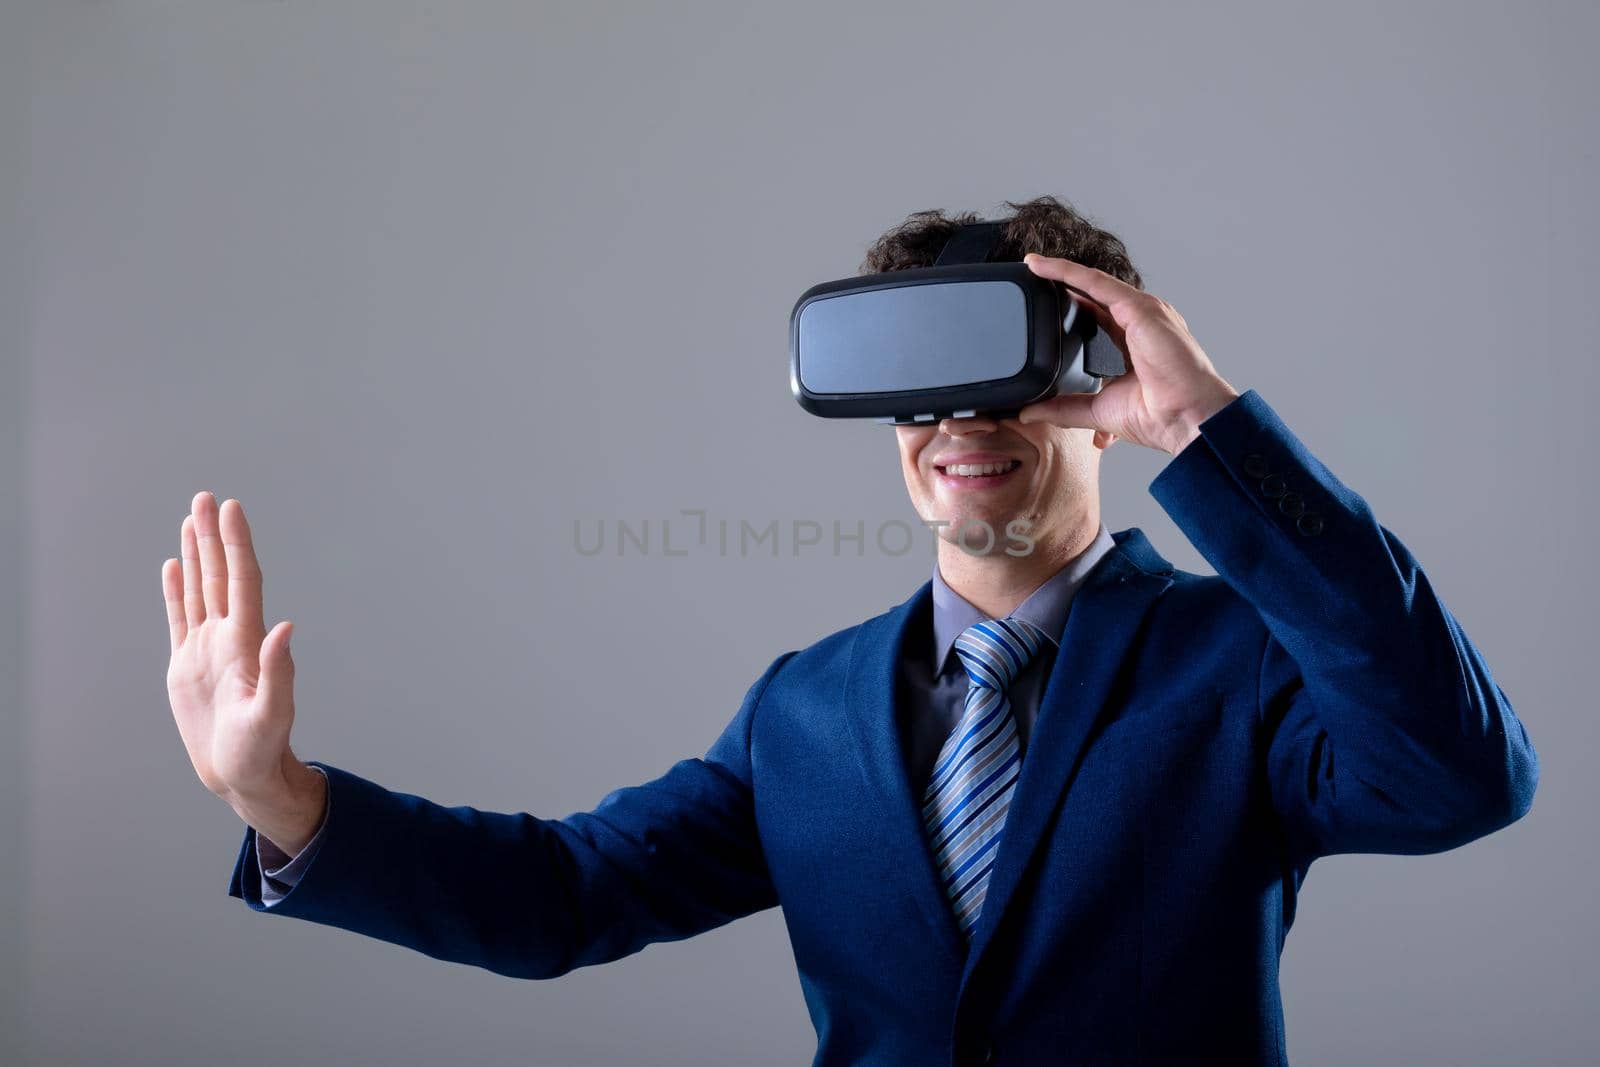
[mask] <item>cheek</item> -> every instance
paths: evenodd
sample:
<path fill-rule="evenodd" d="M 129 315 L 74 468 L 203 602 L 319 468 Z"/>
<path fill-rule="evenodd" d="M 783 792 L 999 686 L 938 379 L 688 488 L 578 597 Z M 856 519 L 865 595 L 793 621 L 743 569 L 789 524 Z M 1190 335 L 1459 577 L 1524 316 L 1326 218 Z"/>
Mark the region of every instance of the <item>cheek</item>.
<path fill-rule="evenodd" d="M 931 438 L 931 434 L 924 432 L 914 434 L 908 431 L 899 431 L 897 442 L 903 471 L 908 479 L 921 480 L 922 475 L 919 463 L 921 453 Z"/>
<path fill-rule="evenodd" d="M 1092 477 L 1094 471 L 1088 466 L 1089 460 L 1081 449 L 1076 449 L 1068 445 L 1056 445 L 1041 452 L 1039 475 L 1041 482 L 1054 486 L 1079 484 Z"/>
<path fill-rule="evenodd" d="M 933 479 L 929 473 L 923 471 L 914 458 L 908 458 L 903 471 L 907 485 L 915 495 L 925 496 L 933 492 L 934 488 Z"/>
<path fill-rule="evenodd" d="M 1058 490 L 1065 473 L 1064 463 L 1066 458 L 1060 450 L 1053 448 L 1046 448 L 1040 452 L 1032 488 L 1035 493 L 1048 497 Z"/>

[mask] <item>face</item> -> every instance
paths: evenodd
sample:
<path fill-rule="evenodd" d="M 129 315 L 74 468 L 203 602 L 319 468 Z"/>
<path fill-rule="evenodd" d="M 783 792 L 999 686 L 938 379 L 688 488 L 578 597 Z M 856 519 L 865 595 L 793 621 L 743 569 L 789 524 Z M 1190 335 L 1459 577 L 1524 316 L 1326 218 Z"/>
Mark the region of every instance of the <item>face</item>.
<path fill-rule="evenodd" d="M 941 539 L 974 555 L 1020 554 L 1029 540 L 1035 544 L 1031 551 L 1072 538 L 1090 512 L 1097 514 L 1099 454 L 1115 438 L 1098 430 L 1059 427 L 1042 422 L 1020 423 L 1015 418 L 993 419 L 981 417 L 947 418 L 937 424 L 896 426 L 902 469 L 911 502 L 924 522 L 944 521 L 949 525 L 934 528 Z"/>

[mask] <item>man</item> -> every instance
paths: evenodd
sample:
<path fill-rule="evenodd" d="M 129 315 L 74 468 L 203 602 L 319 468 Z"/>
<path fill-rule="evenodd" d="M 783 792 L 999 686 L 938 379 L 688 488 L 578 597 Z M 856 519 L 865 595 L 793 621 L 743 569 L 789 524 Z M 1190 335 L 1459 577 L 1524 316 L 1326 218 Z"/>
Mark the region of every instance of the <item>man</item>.
<path fill-rule="evenodd" d="M 181 527 L 182 561 L 166 560 L 162 573 L 173 651 L 168 683 L 175 716 L 199 778 L 248 824 L 229 890 L 253 908 L 329 924 L 514 977 L 550 978 L 781 905 L 819 1041 L 816 1064 L 1143 1063 L 1283 1064 L 1287 1058 L 1277 967 L 1301 883 L 1315 857 L 1350 852 L 1417 854 L 1447 850 L 1506 826 L 1528 811 L 1538 778 L 1537 755 L 1507 698 L 1406 547 L 1285 426 L 1261 397 L 1225 382 L 1172 306 L 1144 291 L 1117 240 L 1050 197 L 1018 205 L 995 258 L 1024 258 L 1032 270 L 1086 295 L 1131 368 L 1096 394 L 1051 398 L 1010 419 L 964 418 L 896 429 L 910 501 L 940 534 L 933 577 L 897 607 L 773 660 L 708 752 L 561 820 L 443 807 L 290 752 L 293 671 L 287 621 L 264 633 L 258 569 L 241 505 L 199 493 Z M 1172 456 L 1149 489 L 1218 575 L 1176 571 L 1136 527 L 1110 534 L 1099 517 L 1099 453 L 1119 437 Z M 868 271 L 928 265 L 958 221 L 920 212 L 868 254 Z"/>

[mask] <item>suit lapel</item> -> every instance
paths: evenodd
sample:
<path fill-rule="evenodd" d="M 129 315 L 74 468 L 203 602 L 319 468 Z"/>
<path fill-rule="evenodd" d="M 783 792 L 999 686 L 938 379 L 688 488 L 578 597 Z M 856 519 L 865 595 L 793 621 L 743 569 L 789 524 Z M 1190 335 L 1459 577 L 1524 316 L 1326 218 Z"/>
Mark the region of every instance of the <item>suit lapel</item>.
<path fill-rule="evenodd" d="M 1062 801 L 1090 733 L 1104 715 L 1107 696 L 1134 643 L 1135 635 L 1156 597 L 1172 584 L 1170 564 L 1157 553 L 1137 527 L 1113 534 L 1117 544 L 1089 574 L 1073 598 L 1057 656 L 1045 688 L 996 853 L 985 900 L 967 959 L 963 982 L 970 976 L 1022 879 L 1052 817 Z"/>
<path fill-rule="evenodd" d="M 941 888 L 918 804 L 911 794 L 897 718 L 897 672 L 907 631 L 918 610 L 931 610 L 931 579 L 901 605 L 858 626 L 852 649 L 845 689 L 847 714 L 858 743 L 856 750 L 877 806 L 872 815 L 880 825 L 885 852 L 884 879 L 901 881 L 903 890 L 915 899 L 934 937 L 958 964 L 966 952 L 963 936 Z"/>

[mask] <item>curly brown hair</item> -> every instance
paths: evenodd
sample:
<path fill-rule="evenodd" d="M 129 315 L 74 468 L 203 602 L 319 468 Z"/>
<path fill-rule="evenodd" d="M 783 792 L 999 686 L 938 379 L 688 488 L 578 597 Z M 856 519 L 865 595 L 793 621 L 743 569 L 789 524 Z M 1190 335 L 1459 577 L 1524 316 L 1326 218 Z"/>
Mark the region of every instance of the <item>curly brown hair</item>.
<path fill-rule="evenodd" d="M 1104 271 L 1142 290 L 1142 279 L 1132 262 L 1121 238 L 1100 227 L 1070 205 L 1048 194 L 1023 202 L 1004 201 L 1013 212 L 989 261 L 1020 261 L 1027 251 L 1065 259 Z M 949 216 L 941 209 L 914 212 L 902 223 L 875 240 L 858 269 L 858 275 L 932 266 L 948 238 L 958 227 L 985 217 L 972 211 Z"/>

